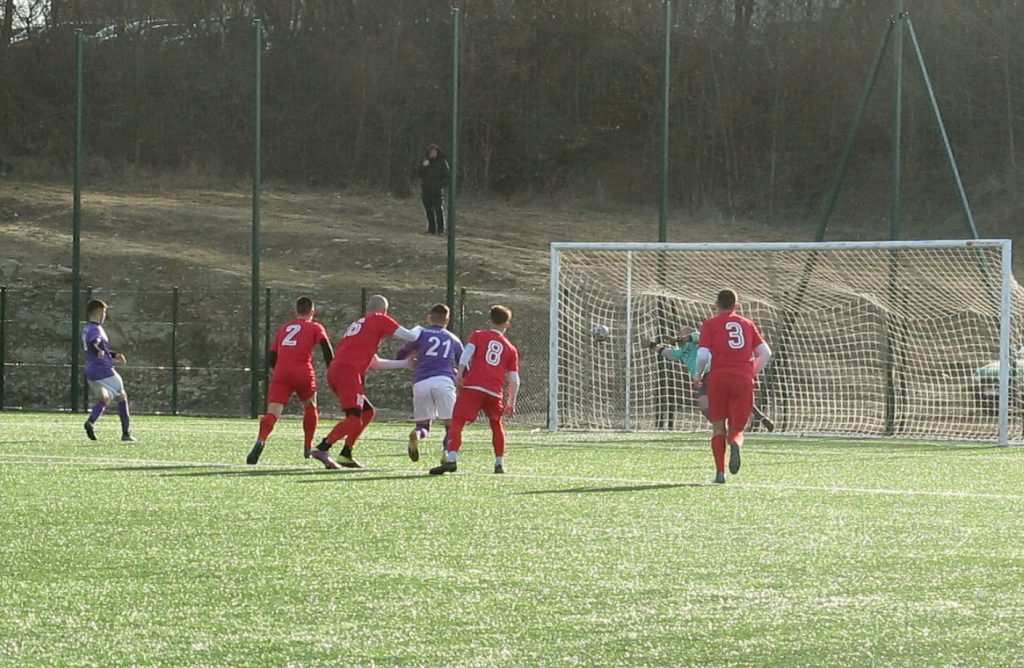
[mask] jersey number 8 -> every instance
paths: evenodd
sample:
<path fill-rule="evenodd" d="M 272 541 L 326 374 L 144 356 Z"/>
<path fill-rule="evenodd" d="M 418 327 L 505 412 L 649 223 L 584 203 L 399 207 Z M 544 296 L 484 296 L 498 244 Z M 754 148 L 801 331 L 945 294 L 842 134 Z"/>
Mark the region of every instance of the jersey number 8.
<path fill-rule="evenodd" d="M 502 343 L 498 341 L 493 340 L 488 343 L 487 350 L 485 354 L 485 361 L 488 365 L 495 366 L 499 365 L 504 348 Z"/>

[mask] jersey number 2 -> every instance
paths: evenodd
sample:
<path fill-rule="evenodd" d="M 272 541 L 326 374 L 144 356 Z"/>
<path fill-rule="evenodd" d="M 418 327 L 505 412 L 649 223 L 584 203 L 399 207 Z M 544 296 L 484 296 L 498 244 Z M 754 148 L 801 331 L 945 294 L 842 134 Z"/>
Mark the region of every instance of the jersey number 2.
<path fill-rule="evenodd" d="M 281 345 L 286 346 L 293 347 L 298 345 L 298 341 L 293 338 L 301 331 L 301 326 L 297 324 L 293 324 L 286 327 L 287 334 L 282 340 Z"/>
<path fill-rule="evenodd" d="M 444 345 L 444 356 L 445 358 L 449 357 L 451 345 L 449 340 L 445 340 L 442 342 L 440 338 L 432 335 L 427 341 L 432 344 L 425 354 L 427 356 L 437 357 L 438 353 L 437 351 L 440 346 Z"/>
<path fill-rule="evenodd" d="M 738 350 L 745 348 L 745 338 L 741 323 L 736 322 L 728 322 L 725 326 L 728 336 L 728 344 L 730 348 Z"/>

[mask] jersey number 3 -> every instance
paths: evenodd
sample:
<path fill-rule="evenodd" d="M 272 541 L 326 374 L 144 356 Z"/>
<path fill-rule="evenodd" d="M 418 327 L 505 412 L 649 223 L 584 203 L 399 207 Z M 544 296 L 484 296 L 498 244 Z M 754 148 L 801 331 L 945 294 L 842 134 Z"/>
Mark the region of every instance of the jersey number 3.
<path fill-rule="evenodd" d="M 745 348 L 745 338 L 741 323 L 736 322 L 728 322 L 725 326 L 728 336 L 728 344 L 730 348 L 738 350 Z"/>

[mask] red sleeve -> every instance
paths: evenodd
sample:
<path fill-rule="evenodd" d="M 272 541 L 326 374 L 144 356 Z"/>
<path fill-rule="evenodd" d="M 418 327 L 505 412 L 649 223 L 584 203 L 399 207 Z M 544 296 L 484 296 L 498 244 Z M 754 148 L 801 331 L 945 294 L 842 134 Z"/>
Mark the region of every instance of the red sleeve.
<path fill-rule="evenodd" d="M 712 327 L 709 327 L 710 321 L 706 321 L 701 325 L 700 334 L 698 345 L 700 347 L 711 349 L 713 341 Z"/>
<path fill-rule="evenodd" d="M 381 334 L 390 336 L 394 334 L 399 327 L 399 323 L 389 316 L 385 314 L 380 314 L 379 320 L 379 330 Z"/>
<path fill-rule="evenodd" d="M 752 347 L 756 349 L 759 346 L 764 343 L 764 340 L 756 325 L 752 321 L 750 326 L 751 330 L 751 335 Z"/>
<path fill-rule="evenodd" d="M 512 372 L 512 371 L 517 372 L 519 371 L 519 355 L 518 350 L 515 346 L 510 346 L 510 357 L 508 363 L 507 371 Z"/>
<path fill-rule="evenodd" d="M 317 332 L 318 337 L 314 343 L 319 343 L 322 341 L 329 341 L 329 338 L 325 328 L 321 324 L 317 324 L 318 329 Z"/>
<path fill-rule="evenodd" d="M 467 345 L 473 345 L 477 349 L 479 349 L 479 339 L 478 335 L 480 330 L 474 330 L 467 341 Z"/>

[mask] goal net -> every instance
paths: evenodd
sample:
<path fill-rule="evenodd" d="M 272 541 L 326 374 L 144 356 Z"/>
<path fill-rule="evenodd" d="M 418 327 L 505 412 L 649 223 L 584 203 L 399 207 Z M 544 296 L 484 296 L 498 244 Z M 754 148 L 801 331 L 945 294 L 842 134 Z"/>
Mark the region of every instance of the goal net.
<path fill-rule="evenodd" d="M 757 322 L 775 357 L 759 378 L 755 402 L 782 433 L 889 437 L 1018 440 L 1024 427 L 1019 373 L 1024 371 L 1024 290 L 1012 277 L 1010 241 L 848 242 L 761 244 L 552 244 L 551 260 L 549 428 L 604 430 L 703 430 L 709 426 L 696 408 L 696 399 L 685 364 L 664 359 L 650 348 L 654 342 L 673 342 L 682 325 L 696 327 L 715 313 L 713 302 L 719 290 L 728 287 L 739 292 L 741 313 Z M 755 419 L 749 429 L 764 428 Z"/>

